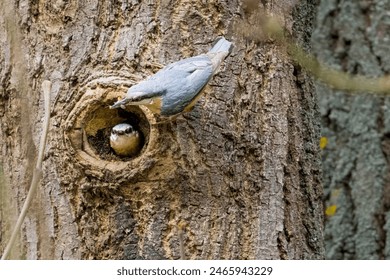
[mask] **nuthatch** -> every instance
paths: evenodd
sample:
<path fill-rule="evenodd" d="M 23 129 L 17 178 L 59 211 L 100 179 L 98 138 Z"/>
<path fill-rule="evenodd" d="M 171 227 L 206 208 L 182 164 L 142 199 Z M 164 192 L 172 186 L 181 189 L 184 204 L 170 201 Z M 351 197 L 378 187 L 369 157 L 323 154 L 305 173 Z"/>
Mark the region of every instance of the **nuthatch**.
<path fill-rule="evenodd" d="M 124 107 L 126 105 L 145 105 L 154 113 L 159 114 L 165 117 L 174 116 L 181 113 L 190 111 L 200 97 L 202 92 L 206 85 L 218 69 L 223 60 L 230 54 L 232 47 L 232 43 L 221 37 L 214 44 L 210 51 L 207 53 L 181 60 L 168 65 L 147 79 L 129 88 L 125 97 L 111 106 L 110 108 Z"/>
<path fill-rule="evenodd" d="M 110 140 L 110 145 L 117 155 L 122 156 L 132 156 L 138 153 L 140 149 L 141 141 L 139 132 L 133 128 L 130 124 L 124 123 L 120 123 L 113 127 L 111 131 Z"/>

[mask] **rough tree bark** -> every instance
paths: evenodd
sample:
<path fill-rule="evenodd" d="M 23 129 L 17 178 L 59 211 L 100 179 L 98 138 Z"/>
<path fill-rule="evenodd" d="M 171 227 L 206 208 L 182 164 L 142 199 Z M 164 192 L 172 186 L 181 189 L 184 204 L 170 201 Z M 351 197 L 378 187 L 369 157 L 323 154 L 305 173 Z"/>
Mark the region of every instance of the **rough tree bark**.
<path fill-rule="evenodd" d="M 5 245 L 10 227 L 16 218 L 26 193 L 39 136 L 40 121 L 43 116 L 40 85 L 45 78 L 53 82 L 51 125 L 40 191 L 24 225 L 20 240 L 13 253 L 13 258 L 49 259 L 318 259 L 324 256 L 322 232 L 323 228 L 322 192 L 318 145 L 319 130 L 314 90 L 310 79 L 293 66 L 280 47 L 271 43 L 255 43 L 234 32 L 234 21 L 250 19 L 253 7 L 237 0 L 227 1 L 32 1 L 2 2 L 0 74 L 1 85 L 0 100 L 2 164 L 3 171 L 1 248 Z M 156 71 L 158 66 L 207 51 L 214 39 L 222 34 L 234 43 L 234 49 L 193 111 L 171 123 L 160 123 L 144 108 L 130 108 L 129 112 L 108 109 L 108 105 L 125 92 L 126 87 Z M 308 44 L 314 8 L 310 1 L 261 1 L 257 5 L 283 18 L 286 28 L 304 44 Z M 106 134 L 110 127 L 123 119 L 135 122 L 145 135 L 145 146 L 136 158 L 117 158 L 107 147 Z"/>
<path fill-rule="evenodd" d="M 390 217 L 389 213 L 390 201 L 389 161 L 390 157 L 390 98 L 368 94 L 346 94 L 318 85 L 319 101 L 324 128 L 322 134 L 330 140 L 323 152 L 324 182 L 326 207 L 336 207 L 336 212 L 330 210 L 326 220 L 325 240 L 326 246 L 326 257 L 330 259 L 390 259 Z M 378 0 L 368 1 L 340 0 L 321 1 L 318 12 L 317 25 L 313 35 L 313 48 L 320 59 L 335 68 L 355 74 L 361 74 L 373 77 L 383 76 L 390 73 L 390 49 L 389 45 L 390 35 L 390 23 L 389 18 L 390 2 Z"/>

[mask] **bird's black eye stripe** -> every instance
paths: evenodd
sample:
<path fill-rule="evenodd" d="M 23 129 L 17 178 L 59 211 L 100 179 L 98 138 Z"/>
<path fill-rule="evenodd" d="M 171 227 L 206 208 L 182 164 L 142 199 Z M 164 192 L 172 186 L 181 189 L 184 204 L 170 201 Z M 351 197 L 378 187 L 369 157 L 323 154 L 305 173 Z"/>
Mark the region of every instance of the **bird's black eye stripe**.
<path fill-rule="evenodd" d="M 126 128 L 122 128 L 120 129 L 114 128 L 112 129 L 112 133 L 116 135 L 121 135 L 130 134 L 134 132 L 134 128 L 131 126 L 127 126 Z"/>
<path fill-rule="evenodd" d="M 132 98 L 132 101 L 135 102 L 140 101 L 145 97 L 141 96 L 140 97 L 136 97 Z"/>

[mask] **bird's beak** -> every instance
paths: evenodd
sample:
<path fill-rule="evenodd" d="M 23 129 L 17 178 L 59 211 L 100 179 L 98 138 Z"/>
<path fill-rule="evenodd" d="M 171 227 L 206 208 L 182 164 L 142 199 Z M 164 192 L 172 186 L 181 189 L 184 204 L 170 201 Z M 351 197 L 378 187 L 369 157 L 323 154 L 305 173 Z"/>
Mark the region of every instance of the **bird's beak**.
<path fill-rule="evenodd" d="M 114 104 L 108 107 L 111 109 L 113 109 L 121 107 L 122 108 L 128 103 L 132 100 L 126 97 L 114 103 Z"/>

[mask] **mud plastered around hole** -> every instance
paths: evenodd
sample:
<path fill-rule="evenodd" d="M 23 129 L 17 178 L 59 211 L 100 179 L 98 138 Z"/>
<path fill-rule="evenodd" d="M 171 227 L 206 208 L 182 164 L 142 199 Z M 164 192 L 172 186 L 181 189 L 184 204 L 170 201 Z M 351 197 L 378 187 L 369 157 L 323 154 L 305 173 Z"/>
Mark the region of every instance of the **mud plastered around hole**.
<path fill-rule="evenodd" d="M 137 106 L 127 106 L 126 109 L 110 109 L 109 106 L 119 99 L 123 98 L 129 86 L 133 85 L 133 81 L 119 77 L 108 77 L 104 76 L 96 79 L 91 79 L 86 85 L 78 89 L 75 95 L 79 96 L 78 101 L 74 102 L 64 125 L 65 129 L 65 140 L 70 159 L 76 163 L 81 164 L 86 172 L 103 179 L 104 175 L 110 173 L 117 179 L 124 176 L 129 178 L 141 173 L 143 169 L 149 168 L 151 159 L 149 155 L 150 146 L 154 147 L 155 140 L 156 129 L 151 125 L 156 122 L 154 115 L 148 109 Z M 142 136 L 142 144 L 144 144 L 137 155 L 130 157 L 123 157 L 117 156 L 111 148 L 109 142 L 109 138 L 112 127 L 123 122 L 127 122 L 134 126 Z"/>

